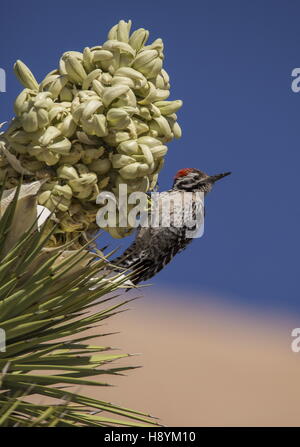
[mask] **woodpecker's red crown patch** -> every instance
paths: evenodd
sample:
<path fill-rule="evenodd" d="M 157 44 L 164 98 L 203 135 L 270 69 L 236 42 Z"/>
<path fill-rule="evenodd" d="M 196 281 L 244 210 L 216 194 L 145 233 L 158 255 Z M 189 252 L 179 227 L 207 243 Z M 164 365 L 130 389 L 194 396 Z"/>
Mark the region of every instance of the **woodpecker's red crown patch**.
<path fill-rule="evenodd" d="M 189 173 L 194 171 L 194 169 L 192 168 L 184 168 L 186 169 L 182 169 L 177 172 L 174 178 L 177 179 L 184 176 L 188 175 Z"/>

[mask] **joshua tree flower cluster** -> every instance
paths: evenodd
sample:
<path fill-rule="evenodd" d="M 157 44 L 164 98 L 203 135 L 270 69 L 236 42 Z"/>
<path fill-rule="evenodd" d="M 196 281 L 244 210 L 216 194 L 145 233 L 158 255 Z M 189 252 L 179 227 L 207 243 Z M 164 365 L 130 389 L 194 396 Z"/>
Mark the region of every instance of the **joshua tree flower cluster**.
<path fill-rule="evenodd" d="M 68 51 L 61 56 L 58 68 L 52 71 L 39 83 L 26 65 L 18 60 L 15 65 L 15 73 L 25 88 L 16 99 L 14 109 L 16 115 L 2 136 L 6 149 L 0 156 L 0 182 L 6 182 L 5 187 L 10 188 L 15 187 L 22 172 L 29 181 L 44 180 L 38 196 L 38 203 L 53 211 L 59 223 L 51 243 L 57 245 L 71 238 L 78 232 L 93 232 L 97 229 L 95 218 L 99 207 L 96 203 L 96 198 L 100 191 L 106 190 L 117 193 L 119 184 L 126 183 L 129 193 L 136 191 L 148 192 L 154 188 L 167 151 L 166 143 L 182 135 L 176 113 L 183 103 L 179 100 L 167 101 L 170 91 L 169 76 L 163 68 L 163 41 L 157 38 L 151 45 L 146 45 L 149 35 L 148 31 L 141 28 L 130 34 L 131 22 L 121 21 L 108 32 L 108 39 L 102 46 L 86 47 L 83 52 Z M 125 228 L 107 228 L 113 237 L 122 237 L 130 233 L 131 227 Z M 7 150 L 12 155 L 7 157 Z"/>

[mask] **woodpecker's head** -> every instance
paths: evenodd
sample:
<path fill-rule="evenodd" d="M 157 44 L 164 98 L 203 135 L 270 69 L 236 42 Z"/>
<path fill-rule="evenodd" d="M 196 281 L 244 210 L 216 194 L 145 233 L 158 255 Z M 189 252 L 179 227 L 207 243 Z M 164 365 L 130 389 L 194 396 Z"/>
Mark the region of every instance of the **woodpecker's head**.
<path fill-rule="evenodd" d="M 231 174 L 231 172 L 228 172 L 216 175 L 210 176 L 202 171 L 196 169 L 190 168 L 186 168 L 178 171 L 174 178 L 173 189 L 188 191 L 201 191 L 205 193 L 210 192 L 214 183 L 218 180 L 226 176 Z"/>

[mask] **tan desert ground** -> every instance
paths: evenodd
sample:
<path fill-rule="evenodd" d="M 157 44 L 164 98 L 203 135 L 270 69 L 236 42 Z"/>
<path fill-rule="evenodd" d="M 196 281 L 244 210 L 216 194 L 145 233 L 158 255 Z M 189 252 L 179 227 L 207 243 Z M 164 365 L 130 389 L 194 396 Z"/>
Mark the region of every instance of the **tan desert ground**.
<path fill-rule="evenodd" d="M 120 361 L 117 364 L 140 365 L 144 367 L 127 372 L 126 376 L 107 378 L 115 387 L 84 390 L 92 396 L 134 409 L 144 411 L 160 418 L 160 423 L 170 426 L 300 426 L 300 354 L 291 350 L 291 330 L 296 326 L 296 318 L 280 315 L 267 315 L 264 311 L 239 309 L 233 304 L 204 295 L 194 296 L 190 301 L 190 293 L 162 290 L 152 287 L 143 291 L 144 297 L 129 304 L 130 310 L 112 318 L 102 328 L 104 332 L 118 331 L 119 333 L 105 338 L 99 337 L 95 342 L 120 348 L 120 352 L 141 353 L 141 355 Z"/>

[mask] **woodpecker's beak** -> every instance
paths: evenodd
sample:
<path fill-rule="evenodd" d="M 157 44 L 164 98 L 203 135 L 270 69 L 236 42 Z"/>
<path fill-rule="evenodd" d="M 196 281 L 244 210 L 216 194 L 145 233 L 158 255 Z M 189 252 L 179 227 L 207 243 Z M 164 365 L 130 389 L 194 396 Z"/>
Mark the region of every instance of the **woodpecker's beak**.
<path fill-rule="evenodd" d="M 209 177 L 206 181 L 213 183 L 214 183 L 219 180 L 231 174 L 231 172 L 225 172 L 227 173 L 216 174 L 218 175 L 209 176 Z"/>

